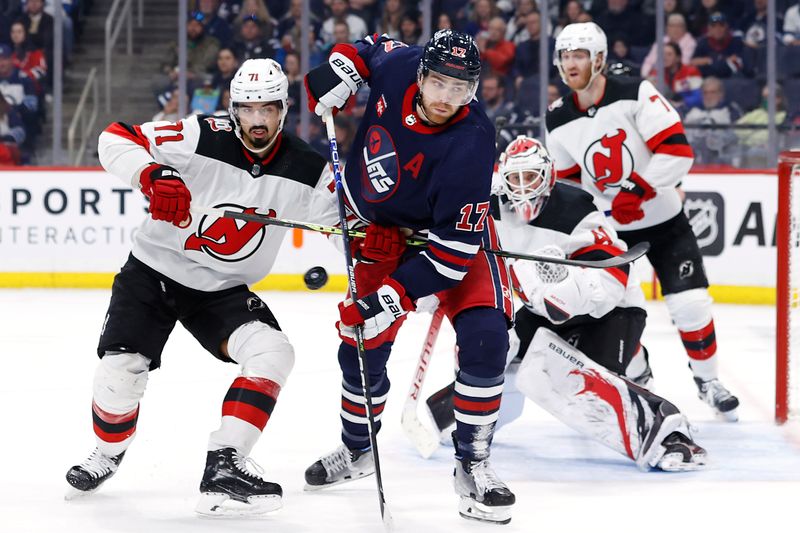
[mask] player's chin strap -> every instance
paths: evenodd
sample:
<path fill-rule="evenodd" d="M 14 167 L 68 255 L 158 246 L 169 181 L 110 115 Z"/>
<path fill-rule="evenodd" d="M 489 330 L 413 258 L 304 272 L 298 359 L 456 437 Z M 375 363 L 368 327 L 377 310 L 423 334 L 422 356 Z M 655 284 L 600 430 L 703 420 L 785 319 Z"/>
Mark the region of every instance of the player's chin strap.
<path fill-rule="evenodd" d="M 521 253 L 499 249 L 483 248 L 485 252 L 498 256 L 523 260 L 547 263 L 552 263 L 589 268 L 598 268 L 603 269 L 623 266 L 636 260 L 646 254 L 651 247 L 648 241 L 638 243 L 620 255 L 596 260 L 583 260 L 563 258 Z M 302 229 L 330 235 L 343 235 L 342 229 L 338 227 L 271 217 L 263 214 L 234 211 L 218 208 L 200 206 L 192 204 L 190 212 L 197 216 L 211 216 L 221 218 L 227 218 L 288 228 Z M 420 237 L 409 237 L 406 242 L 407 246 L 423 248 L 428 246 L 428 240 Z M 348 233 L 349 237 L 366 237 L 365 232 L 349 229 Z"/>

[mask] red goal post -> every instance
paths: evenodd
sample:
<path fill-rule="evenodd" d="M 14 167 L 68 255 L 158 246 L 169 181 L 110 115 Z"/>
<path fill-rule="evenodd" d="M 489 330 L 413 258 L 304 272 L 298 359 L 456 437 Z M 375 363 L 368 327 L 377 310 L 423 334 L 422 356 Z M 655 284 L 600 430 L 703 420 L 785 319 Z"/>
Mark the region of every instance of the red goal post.
<path fill-rule="evenodd" d="M 780 153 L 778 164 L 778 209 L 776 234 L 777 248 L 776 312 L 776 401 L 775 416 L 778 423 L 784 423 L 791 417 L 800 415 L 800 151 L 786 151 Z"/>

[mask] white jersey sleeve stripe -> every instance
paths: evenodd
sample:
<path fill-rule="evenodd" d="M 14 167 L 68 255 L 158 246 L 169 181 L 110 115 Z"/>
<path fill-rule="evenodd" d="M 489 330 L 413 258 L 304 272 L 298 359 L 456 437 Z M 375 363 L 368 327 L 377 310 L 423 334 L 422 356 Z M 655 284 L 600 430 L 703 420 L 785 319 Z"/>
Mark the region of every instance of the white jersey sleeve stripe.
<path fill-rule="evenodd" d="M 467 273 L 466 271 L 462 272 L 456 270 L 448 267 L 444 265 L 430 255 L 427 251 L 424 251 L 420 254 L 430 261 L 438 273 L 448 278 L 459 281 L 463 280 Z"/>
<path fill-rule="evenodd" d="M 429 232 L 429 239 L 434 242 L 445 248 L 449 248 L 467 254 L 475 255 L 479 249 L 479 245 L 471 245 L 458 241 L 442 239 L 432 232 Z"/>

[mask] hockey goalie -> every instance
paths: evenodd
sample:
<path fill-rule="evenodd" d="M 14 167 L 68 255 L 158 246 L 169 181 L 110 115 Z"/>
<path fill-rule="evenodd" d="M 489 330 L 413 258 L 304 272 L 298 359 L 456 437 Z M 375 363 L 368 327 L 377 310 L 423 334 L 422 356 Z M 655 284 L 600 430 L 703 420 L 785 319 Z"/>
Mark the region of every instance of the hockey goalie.
<path fill-rule="evenodd" d="M 629 457 L 643 470 L 683 471 L 701 469 L 707 462 L 707 452 L 692 441 L 687 418 L 673 404 L 622 375 L 633 370 L 632 360 L 644 361 L 644 349 L 639 342 L 645 325 L 644 295 L 629 265 L 601 270 L 517 260 L 511 267 L 513 284 L 524 305 L 517 311 L 498 424 L 505 424 L 520 416 L 526 396 L 573 429 Z M 552 159 L 538 140 L 520 135 L 501 154 L 494 213 L 503 245 L 511 249 L 579 259 L 601 259 L 623 253 L 626 248 L 602 213 L 596 209 L 589 194 L 569 184 L 555 183 Z M 447 427 L 452 416 L 452 398 L 448 386 L 430 397 L 428 404 L 440 429 Z M 649 381 L 649 374 L 634 376 L 642 383 Z"/>

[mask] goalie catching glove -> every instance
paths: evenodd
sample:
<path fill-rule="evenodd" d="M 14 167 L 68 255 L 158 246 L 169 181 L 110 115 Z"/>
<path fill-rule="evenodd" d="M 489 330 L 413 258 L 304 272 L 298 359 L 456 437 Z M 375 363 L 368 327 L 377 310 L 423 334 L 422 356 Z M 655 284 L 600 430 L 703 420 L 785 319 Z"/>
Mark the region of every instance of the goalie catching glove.
<path fill-rule="evenodd" d="M 409 312 L 415 309 L 413 302 L 406 294 L 405 289 L 396 281 L 391 278 L 387 277 L 384 282 L 376 291 L 365 296 L 354 302 L 349 299 L 339 304 L 340 320 L 337 326 L 343 339 L 356 339 L 354 326 L 363 325 L 364 341 L 376 339 L 397 320 Z M 377 343 L 369 343 L 373 347 Z"/>
<path fill-rule="evenodd" d="M 179 173 L 175 168 L 153 162 L 143 169 L 140 174 L 139 179 L 142 193 L 149 199 L 149 210 L 153 220 L 163 220 L 171 223 L 176 226 L 185 227 L 184 223 L 190 219 L 190 210 L 191 195 Z"/>
<path fill-rule="evenodd" d="M 305 78 L 305 84 L 308 97 L 308 109 L 321 117 L 326 109 L 336 110 L 344 108 L 350 96 L 354 95 L 364 82 L 361 72 L 366 71 L 366 67 L 353 46 L 339 44 L 334 47 L 327 62 L 309 71 Z M 357 69 L 357 63 L 360 63 L 361 69 Z"/>

